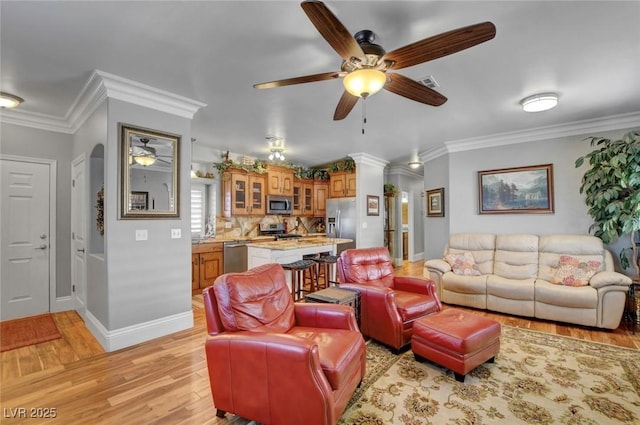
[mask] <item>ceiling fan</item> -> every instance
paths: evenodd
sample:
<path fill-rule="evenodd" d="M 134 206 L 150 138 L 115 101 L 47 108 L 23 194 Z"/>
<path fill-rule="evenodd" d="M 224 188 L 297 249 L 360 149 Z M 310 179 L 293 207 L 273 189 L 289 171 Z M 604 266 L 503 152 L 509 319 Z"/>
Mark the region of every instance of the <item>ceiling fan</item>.
<path fill-rule="evenodd" d="M 345 88 L 334 113 L 333 120 L 342 120 L 348 115 L 360 98 L 366 99 L 383 88 L 389 91 L 412 100 L 433 106 L 439 106 L 446 102 L 447 98 L 438 92 L 394 71 L 443 57 L 477 45 L 495 37 L 496 30 L 493 23 L 485 22 L 456 29 L 412 43 L 387 53 L 381 46 L 374 44 L 375 34 L 369 30 L 358 31 L 353 37 L 322 1 L 308 0 L 301 3 L 302 8 L 315 27 L 331 46 L 343 59 L 341 71 L 316 74 L 256 84 L 254 88 L 261 89 L 342 78 Z"/>
<path fill-rule="evenodd" d="M 170 162 L 160 158 L 163 157 L 169 157 L 171 156 L 158 155 L 156 149 L 148 145 L 151 139 L 142 137 L 138 141 L 143 145 L 131 146 L 130 151 L 131 156 L 133 160 L 138 164 L 144 167 L 147 167 L 154 164 L 157 160 L 166 164 L 170 164 Z"/>

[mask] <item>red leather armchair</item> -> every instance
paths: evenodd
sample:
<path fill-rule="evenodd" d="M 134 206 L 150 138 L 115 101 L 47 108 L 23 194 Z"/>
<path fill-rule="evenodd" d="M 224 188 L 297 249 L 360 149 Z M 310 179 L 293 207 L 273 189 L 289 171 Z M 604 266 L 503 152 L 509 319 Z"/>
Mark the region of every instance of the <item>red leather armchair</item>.
<path fill-rule="evenodd" d="M 356 290 L 361 294 L 360 330 L 363 334 L 393 348 L 397 351 L 411 342 L 413 322 L 419 318 L 440 311 L 442 307 L 437 295 L 434 283 L 430 280 L 412 277 L 395 276 L 388 249 L 382 248 L 349 249 L 342 252 L 337 262 L 338 281 L 341 288 Z"/>
<path fill-rule="evenodd" d="M 213 286 L 203 290 L 208 335 L 205 346 L 210 383 L 217 417 L 223 417 L 227 411 L 263 424 L 283 425 L 300 424 L 335 425 L 345 409 L 347 403 L 365 375 L 366 353 L 364 339 L 359 331 L 353 310 L 346 305 L 294 303 L 287 285 L 284 271 L 279 264 L 267 264 L 242 273 L 230 273 L 218 277 Z"/>

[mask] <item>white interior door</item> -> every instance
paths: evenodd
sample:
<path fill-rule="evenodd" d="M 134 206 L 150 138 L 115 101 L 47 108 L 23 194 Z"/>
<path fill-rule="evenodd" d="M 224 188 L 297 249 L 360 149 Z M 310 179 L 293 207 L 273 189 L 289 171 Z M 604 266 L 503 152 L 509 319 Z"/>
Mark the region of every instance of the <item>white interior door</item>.
<path fill-rule="evenodd" d="M 85 188 L 86 182 L 85 160 L 83 155 L 72 162 L 71 213 L 71 230 L 72 234 L 71 249 L 72 266 L 71 270 L 72 274 L 72 286 L 74 293 L 74 307 L 81 317 L 85 318 L 86 308 L 86 233 L 87 225 L 86 192 Z"/>
<path fill-rule="evenodd" d="M 1 227 L 0 240 L 1 280 L 0 285 L 1 305 L 0 319 L 4 320 L 50 312 L 50 227 L 49 223 L 50 209 L 50 164 L 2 159 L 0 168 L 1 192 Z"/>

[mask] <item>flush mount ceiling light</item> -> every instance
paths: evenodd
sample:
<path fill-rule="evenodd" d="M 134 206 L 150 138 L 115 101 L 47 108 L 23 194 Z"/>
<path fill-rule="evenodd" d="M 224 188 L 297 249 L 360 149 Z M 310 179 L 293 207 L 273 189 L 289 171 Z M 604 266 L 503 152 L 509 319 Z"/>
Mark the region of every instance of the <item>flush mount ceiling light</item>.
<path fill-rule="evenodd" d="M 358 97 L 366 98 L 380 91 L 384 86 L 386 82 L 386 74 L 376 69 L 367 69 L 365 68 L 352 71 L 343 78 L 343 84 L 346 90 L 351 94 Z"/>
<path fill-rule="evenodd" d="M 410 161 L 408 162 L 408 166 L 413 169 L 415 169 L 419 168 L 422 163 L 419 159 L 418 154 L 416 150 L 414 150 L 411 157 Z"/>
<path fill-rule="evenodd" d="M 24 101 L 24 99 L 14 95 L 4 92 L 0 92 L 0 108 L 7 109 L 16 107 Z"/>
<path fill-rule="evenodd" d="M 545 111 L 554 108 L 558 103 L 558 95 L 555 93 L 543 93 L 530 96 L 524 99 L 520 103 L 524 111 L 527 112 L 536 112 Z"/>

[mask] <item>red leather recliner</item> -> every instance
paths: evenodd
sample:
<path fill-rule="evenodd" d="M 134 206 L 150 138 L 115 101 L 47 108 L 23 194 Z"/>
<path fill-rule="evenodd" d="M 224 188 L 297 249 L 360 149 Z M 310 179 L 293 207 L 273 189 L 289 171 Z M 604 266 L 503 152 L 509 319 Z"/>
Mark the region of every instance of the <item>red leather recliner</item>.
<path fill-rule="evenodd" d="M 203 290 L 208 335 L 205 346 L 210 383 L 217 417 L 222 417 L 228 412 L 265 424 L 280 425 L 302 424 L 335 425 L 345 409 L 347 403 L 365 375 L 366 348 L 351 307 L 345 305 L 306 303 L 294 303 L 287 285 L 284 271 L 279 264 L 267 264 L 242 273 L 230 273 L 218 277 L 213 286 Z"/>
<path fill-rule="evenodd" d="M 395 276 L 388 249 L 384 247 L 380 248 L 349 249 L 342 252 L 337 262 L 338 281 L 341 288 L 356 290 L 361 293 L 360 308 L 360 329 L 363 334 L 393 348 L 398 351 L 411 342 L 413 322 L 419 318 L 440 311 L 442 307 L 437 295 L 434 283 L 430 280 L 412 277 Z"/>

